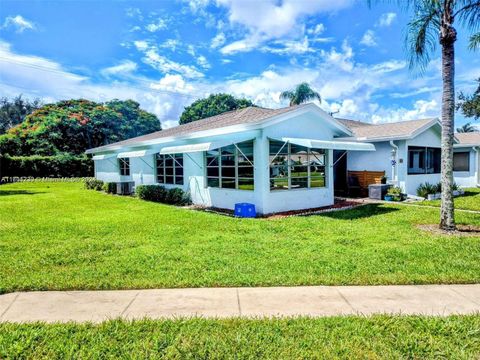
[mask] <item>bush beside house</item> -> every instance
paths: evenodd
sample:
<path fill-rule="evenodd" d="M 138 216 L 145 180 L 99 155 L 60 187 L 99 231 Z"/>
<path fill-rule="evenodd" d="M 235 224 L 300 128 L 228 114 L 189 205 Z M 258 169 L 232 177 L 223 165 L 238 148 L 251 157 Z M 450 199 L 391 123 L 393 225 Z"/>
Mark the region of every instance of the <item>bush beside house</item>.
<path fill-rule="evenodd" d="M 189 195 L 179 188 L 166 189 L 165 187 L 158 185 L 138 185 L 135 190 L 137 197 L 143 200 L 151 201 L 169 204 L 174 205 L 186 205 L 191 203 Z"/>

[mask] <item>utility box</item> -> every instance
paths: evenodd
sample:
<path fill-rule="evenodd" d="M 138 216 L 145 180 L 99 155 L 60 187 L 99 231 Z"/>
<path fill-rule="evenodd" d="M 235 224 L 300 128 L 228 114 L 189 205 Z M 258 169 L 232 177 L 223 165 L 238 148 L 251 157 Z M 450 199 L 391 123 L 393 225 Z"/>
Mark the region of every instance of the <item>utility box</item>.
<path fill-rule="evenodd" d="M 372 184 L 368 186 L 369 193 L 369 197 L 370 199 L 383 200 L 388 190 L 392 185 L 386 184 Z"/>
<path fill-rule="evenodd" d="M 235 208 L 234 213 L 236 217 L 249 218 L 255 218 L 256 216 L 256 212 L 255 205 L 250 203 L 237 203 L 236 205 L 235 203 Z"/>
<path fill-rule="evenodd" d="M 134 182 L 118 182 L 117 185 L 117 194 L 122 195 L 131 195 L 133 192 Z"/>

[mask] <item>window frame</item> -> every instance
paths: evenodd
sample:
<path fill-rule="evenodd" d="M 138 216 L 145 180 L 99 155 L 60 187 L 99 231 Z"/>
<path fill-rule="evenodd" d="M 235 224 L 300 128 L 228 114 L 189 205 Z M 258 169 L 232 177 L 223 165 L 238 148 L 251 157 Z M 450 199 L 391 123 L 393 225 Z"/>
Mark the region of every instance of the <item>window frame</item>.
<path fill-rule="evenodd" d="M 269 139 L 268 150 L 269 165 L 268 170 L 268 174 L 269 188 L 270 192 L 274 192 L 304 190 L 324 189 L 328 187 L 327 176 L 328 168 L 328 149 L 314 148 L 310 148 L 303 146 Z M 281 167 L 278 165 L 272 165 L 272 162 L 279 156 L 286 156 L 286 165 L 282 165 L 287 167 L 287 188 L 275 188 L 271 186 L 273 178 L 271 176 L 271 169 Z M 307 153 L 307 165 L 299 165 L 307 167 L 307 176 L 292 176 L 292 167 L 296 166 L 292 161 L 292 145 L 299 147 L 305 148 Z M 324 167 L 324 176 L 312 176 L 311 165 L 311 157 L 317 158 L 317 156 L 311 154 L 319 151 L 323 151 L 324 164 L 319 166 Z M 292 188 L 292 180 L 301 179 L 307 178 L 307 187 Z M 275 142 L 282 144 L 278 152 L 274 155 L 274 159 L 269 158 L 273 155 L 270 151 L 270 143 Z M 323 179 L 323 186 L 312 186 L 312 181 L 319 179 Z M 287 149 L 286 154 L 282 152 L 285 148 Z M 294 156 L 299 153 L 295 153 Z"/>
<path fill-rule="evenodd" d="M 120 176 L 130 176 L 130 158 L 126 157 L 121 157 L 123 158 L 118 158 L 118 162 L 119 172 Z"/>
<path fill-rule="evenodd" d="M 184 168 L 184 157 L 183 153 L 165 154 L 156 153 L 154 156 L 155 170 L 155 179 L 157 184 L 166 185 L 170 185 L 183 186 L 185 182 L 184 181 L 184 175 L 185 177 Z M 166 159 L 172 159 L 172 166 L 166 166 Z M 182 168 L 182 174 L 177 176 L 177 169 Z M 159 165 L 160 156 L 163 160 L 163 164 L 160 166 Z M 170 177 L 174 180 L 171 182 L 167 182 L 167 177 Z M 167 174 L 167 169 L 172 169 L 172 174 Z M 159 178 L 161 175 L 163 178 L 163 182 L 159 182 Z M 162 167 L 162 175 L 159 174 L 159 168 Z M 181 182 L 177 182 L 177 178 L 180 179 L 181 177 Z M 181 164 L 177 159 L 181 158 Z"/>
<path fill-rule="evenodd" d="M 421 146 L 417 146 L 413 145 L 407 147 L 407 175 L 432 175 L 441 173 L 441 148 L 435 147 Z M 411 172 L 411 162 L 410 155 L 411 151 L 421 151 L 423 154 L 423 167 L 418 168 L 424 170 L 421 172 Z M 437 170 L 435 170 L 435 154 L 438 154 L 439 158 L 438 159 Z M 432 171 L 428 170 L 432 169 Z"/>
<path fill-rule="evenodd" d="M 458 152 L 454 152 L 453 155 L 453 171 L 456 172 L 470 172 L 470 151 L 460 151 Z M 455 164 L 455 155 L 466 155 L 467 159 L 466 164 L 466 169 L 457 170 Z"/>
<path fill-rule="evenodd" d="M 244 191 L 255 191 L 255 157 L 254 153 L 255 149 L 255 140 L 249 140 L 222 147 L 208 151 L 204 151 L 204 170 L 205 188 L 213 188 Z M 231 146 L 233 146 L 234 150 L 234 165 L 222 165 L 223 158 L 233 155 L 224 155 L 222 150 Z M 240 145 L 244 143 L 251 143 L 252 149 L 252 154 L 247 153 L 247 154 L 240 150 Z M 252 176 L 239 176 L 239 169 L 246 169 L 251 167 Z M 242 181 L 248 181 L 251 180 L 252 188 L 250 189 L 240 188 L 238 184 Z M 234 177 L 228 176 L 223 176 L 223 168 L 234 168 Z M 224 187 L 223 184 L 224 180 L 234 180 L 234 187 Z M 239 165 L 239 157 L 246 157 L 247 161 L 251 165 Z M 218 163 L 216 166 L 209 166 L 208 158 L 216 158 Z M 218 176 L 209 176 L 208 171 L 210 169 L 218 169 Z M 209 181 L 218 181 L 218 186 L 209 185 Z M 214 151 L 218 153 L 218 154 L 214 156 L 208 154 Z"/>

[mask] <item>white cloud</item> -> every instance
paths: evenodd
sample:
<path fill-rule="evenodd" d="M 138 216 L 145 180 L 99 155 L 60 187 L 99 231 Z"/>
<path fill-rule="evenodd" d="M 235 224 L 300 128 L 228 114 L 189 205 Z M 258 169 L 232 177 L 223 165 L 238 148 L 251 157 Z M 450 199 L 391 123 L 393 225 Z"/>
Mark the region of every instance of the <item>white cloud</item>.
<path fill-rule="evenodd" d="M 388 109 L 382 108 L 375 114 L 371 116 L 371 121 L 374 123 L 388 123 L 400 121 L 404 121 L 420 119 L 427 118 L 438 117 L 441 111 L 438 101 L 434 99 L 430 100 L 419 100 L 415 101 L 413 105 L 413 109 L 408 109 L 403 107 L 396 109 Z"/>
<path fill-rule="evenodd" d="M 134 62 L 130 60 L 125 60 L 123 61 L 117 65 L 105 68 L 100 71 L 102 75 L 108 76 L 113 75 L 120 75 L 129 74 L 133 72 L 137 69 L 137 64 Z"/>
<path fill-rule="evenodd" d="M 325 26 L 321 23 L 319 23 L 313 28 L 307 30 L 307 33 L 313 35 L 318 35 L 322 34 L 325 30 Z"/>
<path fill-rule="evenodd" d="M 144 51 L 148 49 L 149 45 L 147 42 L 148 41 L 134 41 L 134 44 L 138 51 Z"/>
<path fill-rule="evenodd" d="M 187 78 L 199 78 L 205 76 L 193 66 L 188 65 L 184 65 L 171 60 L 162 55 L 158 53 L 157 49 L 153 48 L 149 48 L 144 52 L 144 56 L 143 61 L 156 69 L 161 71 L 164 73 L 176 72 L 181 74 Z"/>
<path fill-rule="evenodd" d="M 378 46 L 377 45 L 375 33 L 371 30 L 367 30 L 364 34 L 360 41 L 360 44 L 370 47 Z"/>
<path fill-rule="evenodd" d="M 197 64 L 203 68 L 205 69 L 209 69 L 210 67 L 210 65 L 208 61 L 205 56 L 202 55 L 197 57 Z"/>
<path fill-rule="evenodd" d="M 6 17 L 5 22 L 4 20 L 3 28 L 14 28 L 17 33 L 21 33 L 25 31 L 26 30 L 35 30 L 36 26 L 33 22 L 26 19 L 20 15 L 15 15 L 17 16 L 10 16 Z"/>
<path fill-rule="evenodd" d="M 294 54 L 301 54 L 314 51 L 309 45 L 309 41 L 307 37 L 304 37 L 303 41 L 281 40 L 274 41 L 271 45 L 261 47 L 260 50 L 266 52 L 278 54 L 285 54 L 289 55 Z"/>
<path fill-rule="evenodd" d="M 225 43 L 226 39 L 225 34 L 222 32 L 220 32 L 212 39 L 210 47 L 213 48 L 217 48 L 221 46 Z"/>
<path fill-rule="evenodd" d="M 397 16 L 397 14 L 393 12 L 388 12 L 390 13 L 385 13 L 381 15 L 377 23 L 377 26 L 383 27 L 387 27 L 391 25 L 393 23 Z"/>
<path fill-rule="evenodd" d="M 164 19 L 159 18 L 156 22 L 148 24 L 145 28 L 147 31 L 152 32 L 156 32 L 160 30 L 166 29 L 166 23 Z"/>
<path fill-rule="evenodd" d="M 178 46 L 180 45 L 180 41 L 175 39 L 167 39 L 167 40 L 158 46 L 161 48 L 165 48 L 171 50 L 171 51 L 175 51 Z"/>
<path fill-rule="evenodd" d="M 296 0 L 286 0 L 279 2 L 274 0 L 256 1 L 230 0 L 217 0 L 217 4 L 227 8 L 229 21 L 231 26 L 239 26 L 247 30 L 247 35 L 242 39 L 232 42 L 221 49 L 222 53 L 227 54 L 249 51 L 266 41 L 273 39 L 279 39 L 286 36 L 293 37 L 303 34 L 304 29 L 300 21 L 305 17 L 315 14 L 333 12 L 349 6 L 354 2 L 351 0 L 339 0 L 335 1 L 327 0 L 318 0 L 314 1 L 306 0 L 302 1 Z"/>
<path fill-rule="evenodd" d="M 185 80 L 181 75 L 177 74 L 174 75 L 168 74 L 156 83 L 151 83 L 150 86 L 153 89 L 167 90 L 168 91 L 183 93 L 190 93 L 195 89 L 191 84 L 187 84 Z"/>

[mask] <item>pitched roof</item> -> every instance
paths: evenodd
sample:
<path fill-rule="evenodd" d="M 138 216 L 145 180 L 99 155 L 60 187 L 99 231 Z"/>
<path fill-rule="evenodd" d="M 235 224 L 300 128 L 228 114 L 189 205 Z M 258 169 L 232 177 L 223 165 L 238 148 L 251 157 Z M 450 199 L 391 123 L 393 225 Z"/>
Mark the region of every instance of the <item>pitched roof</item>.
<path fill-rule="evenodd" d="M 456 137 L 459 141 L 459 145 L 471 145 L 480 146 L 480 132 L 471 132 L 469 133 L 456 133 L 455 135 Z"/>
<path fill-rule="evenodd" d="M 259 123 L 269 118 L 295 110 L 308 105 L 308 104 L 299 105 L 277 109 L 270 109 L 259 107 L 249 107 L 224 113 L 167 129 L 125 140 L 88 150 L 87 153 L 111 150 L 119 146 L 135 145 L 146 141 L 170 137 L 183 136 L 202 131 L 215 129 L 242 124 L 252 124 Z"/>
<path fill-rule="evenodd" d="M 336 119 L 351 130 L 357 140 L 372 140 L 390 138 L 408 138 L 412 136 L 423 128 L 428 127 L 429 124 L 434 124 L 437 120 L 433 118 L 427 119 L 395 122 L 393 123 L 376 124 L 372 124 L 359 121 L 344 119 Z"/>

